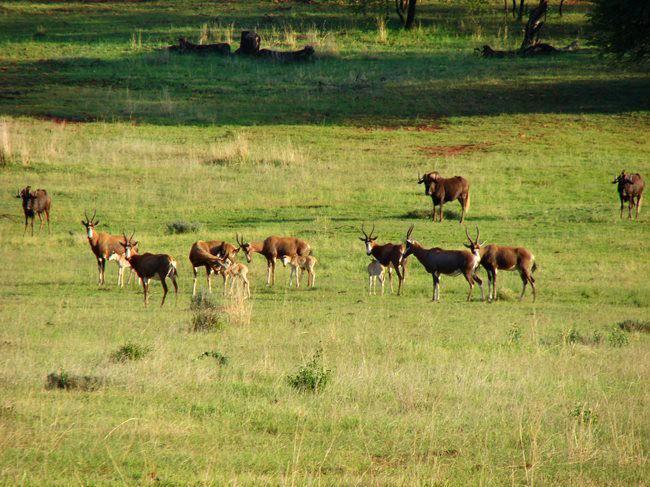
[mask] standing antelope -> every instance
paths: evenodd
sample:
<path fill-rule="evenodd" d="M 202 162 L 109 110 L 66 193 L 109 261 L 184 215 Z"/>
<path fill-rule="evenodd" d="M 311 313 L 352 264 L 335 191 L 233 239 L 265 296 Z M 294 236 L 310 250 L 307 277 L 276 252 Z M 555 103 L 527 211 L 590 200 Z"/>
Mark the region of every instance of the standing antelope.
<path fill-rule="evenodd" d="M 310 255 L 311 251 L 310 245 L 304 240 L 292 237 L 286 237 L 270 236 L 262 242 L 244 242 L 243 237 L 237 236 L 237 242 L 239 246 L 244 252 L 249 263 L 252 262 L 252 253 L 260 253 L 267 259 L 267 285 L 273 285 L 275 282 L 275 267 L 277 259 L 281 259 L 286 256 L 292 258 L 295 256 L 305 257 Z"/>
<path fill-rule="evenodd" d="M 133 240 L 133 234 L 128 238 L 123 233 L 123 239 L 119 242 L 124 250 L 125 257 L 128 261 L 142 282 L 144 293 L 144 303 L 146 307 L 148 303 L 149 280 L 160 280 L 163 290 L 163 295 L 161 303 L 161 308 L 164 304 L 168 289 L 165 279 L 170 278 L 174 287 L 175 295 L 178 295 L 178 285 L 176 279 L 178 275 L 176 262 L 170 255 L 164 254 L 153 254 L 149 253 L 139 254 L 133 254 L 132 249 L 136 247 L 138 242 Z"/>
<path fill-rule="evenodd" d="M 234 290 L 235 281 L 239 279 L 242 283 L 245 294 L 245 297 L 250 298 L 251 296 L 249 281 L 247 280 L 248 268 L 245 264 L 234 262 L 236 263 L 225 263 L 226 268 L 225 273 L 231 278 L 230 291 L 231 296 Z M 225 287 L 225 280 L 224 285 Z"/>
<path fill-rule="evenodd" d="M 215 241 L 198 241 L 193 244 L 190 251 L 189 258 L 192 265 L 194 278 L 192 295 L 196 295 L 197 277 L 199 267 L 205 267 L 209 292 L 212 293 L 211 280 L 211 275 L 215 272 L 221 275 L 223 279 L 224 290 L 223 293 L 226 294 L 228 276 L 223 261 L 227 258 L 233 264 L 236 259 L 236 255 L 240 249 L 231 244 L 224 241 L 213 240 Z"/>
<path fill-rule="evenodd" d="M 403 283 L 405 279 L 407 262 L 403 244 L 396 244 L 388 243 L 380 245 L 376 243 L 377 235 L 372 236 L 375 228 L 374 223 L 370 234 L 365 233 L 364 225 L 362 225 L 361 231 L 364 236 L 358 238 L 365 243 L 366 249 L 366 254 L 373 257 L 383 266 L 388 268 L 389 281 L 391 292 L 393 292 L 391 267 L 394 269 L 398 277 L 398 295 L 400 295 Z"/>
<path fill-rule="evenodd" d="M 385 294 L 384 293 L 384 275 L 385 267 L 381 265 L 378 261 L 373 259 L 368 265 L 367 269 L 369 277 L 369 294 L 373 294 L 373 286 L 374 288 L 374 293 L 376 296 L 376 281 L 379 280 L 381 287 L 381 295 Z"/>
<path fill-rule="evenodd" d="M 131 268 L 130 264 L 127 259 L 123 258 L 124 254 L 124 249 L 120 244 L 122 237 L 113 235 L 103 232 L 97 232 L 95 228 L 101 221 L 95 220 L 96 209 L 90 219 L 84 211 L 85 220 L 80 221 L 86 229 L 87 238 L 92 251 L 96 257 L 99 275 L 98 285 L 104 285 L 105 281 L 105 269 L 107 261 L 115 261 L 118 266 L 118 286 L 123 287 L 124 281 L 123 276 L 124 268 Z M 134 247 L 132 251 L 137 253 L 137 247 Z M 130 282 L 131 276 L 128 277 Z"/>
<path fill-rule="evenodd" d="M 638 219 L 638 215 L 641 205 L 645 182 L 639 173 L 631 174 L 627 174 L 624 169 L 620 175 L 616 177 L 612 183 L 614 184 L 618 183 L 617 191 L 618 190 L 621 205 L 620 208 L 620 218 L 623 218 L 623 210 L 625 202 L 629 202 L 628 207 L 628 219 L 631 219 L 631 212 L 633 207 L 636 207 L 636 212 L 635 219 Z"/>
<path fill-rule="evenodd" d="M 40 220 L 39 234 L 44 224 L 42 214 L 45 213 L 49 235 L 50 231 L 50 218 L 51 198 L 45 189 L 38 189 L 31 192 L 31 186 L 27 186 L 19 191 L 16 197 L 22 199 L 22 206 L 25 218 L 25 223 L 23 236 L 25 235 L 29 219 L 31 222 L 31 235 L 34 236 L 34 218 L 36 214 Z"/>
<path fill-rule="evenodd" d="M 424 184 L 425 190 L 425 195 L 431 196 L 433 205 L 432 220 L 435 221 L 436 217 L 436 205 L 439 205 L 439 221 L 442 222 L 443 218 L 443 204 L 457 199 L 461 205 L 462 211 L 460 221 L 461 225 L 464 221 L 464 218 L 470 207 L 470 199 L 469 184 L 467 180 L 461 176 L 457 176 L 450 178 L 442 178 L 438 172 L 435 171 L 418 178 L 418 184 Z"/>
<path fill-rule="evenodd" d="M 310 255 L 305 257 L 296 255 L 292 257 L 284 256 L 282 258 L 283 266 L 289 264 L 291 269 L 290 274 L 289 287 L 292 286 L 293 277 L 295 276 L 296 282 L 296 287 L 300 286 L 299 276 L 301 275 L 303 271 L 307 271 L 308 275 L 308 280 L 307 287 L 313 287 L 315 279 L 314 267 L 318 261 L 314 256 Z"/>
<path fill-rule="evenodd" d="M 491 244 L 480 249 L 481 255 L 480 265 L 487 271 L 488 281 L 488 299 L 491 301 L 497 299 L 496 285 L 498 270 L 511 271 L 518 271 L 523 283 L 522 291 L 519 300 L 523 299 L 527 284 L 530 283 L 533 294 L 533 302 L 536 298 L 535 280 L 533 274 L 537 268 L 534 255 L 527 248 L 519 247 L 499 246 Z M 470 242 L 467 246 L 473 253 L 480 244 L 473 242 L 467 235 Z"/>
<path fill-rule="evenodd" d="M 461 274 L 465 277 L 469 285 L 469 290 L 467 301 L 471 300 L 472 293 L 475 281 L 479 285 L 481 292 L 482 300 L 484 300 L 484 295 L 482 285 L 482 280 L 475 274 L 480 262 L 480 245 L 478 241 L 479 236 L 477 227 L 477 236 L 472 252 L 460 250 L 444 250 L 440 248 L 435 248 L 425 249 L 416 241 L 410 238 L 415 226 L 411 225 L 406 234 L 406 250 L 404 254 L 405 258 L 413 253 L 428 273 L 432 274 L 434 287 L 432 301 L 439 301 L 439 292 L 440 274 L 455 276 Z"/>

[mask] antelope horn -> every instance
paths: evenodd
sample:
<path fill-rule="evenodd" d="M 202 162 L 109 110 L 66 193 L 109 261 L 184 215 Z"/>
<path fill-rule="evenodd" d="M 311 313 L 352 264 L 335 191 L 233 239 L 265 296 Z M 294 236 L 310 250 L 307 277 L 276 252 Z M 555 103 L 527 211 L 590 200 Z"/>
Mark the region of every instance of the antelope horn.
<path fill-rule="evenodd" d="M 361 231 L 364 235 L 364 236 L 367 240 L 369 238 L 365 231 L 365 224 L 362 224 Z"/>
<path fill-rule="evenodd" d="M 133 232 L 130 237 L 129 236 L 128 242 L 131 242 L 133 238 L 135 232 Z"/>
<path fill-rule="evenodd" d="M 477 235 L 475 242 L 477 245 L 480 237 L 480 231 L 478 227 L 478 225 L 476 225 Z"/>
<path fill-rule="evenodd" d="M 408 228 L 406 237 L 407 241 L 410 237 L 412 233 L 414 228 L 414 224 L 413 224 Z"/>
<path fill-rule="evenodd" d="M 95 207 L 93 215 L 91 219 L 91 221 L 94 221 L 96 215 L 96 211 L 97 211 Z"/>
<path fill-rule="evenodd" d="M 87 217 L 87 212 L 88 211 L 84 210 L 84 215 L 87 223 L 88 221 L 89 223 L 88 215 Z"/>
<path fill-rule="evenodd" d="M 468 232 L 468 230 L 466 226 L 465 227 L 465 231 L 467 238 L 471 244 L 472 242 L 473 244 L 473 241 Z"/>
<path fill-rule="evenodd" d="M 375 229 L 375 225 L 373 222 L 373 226 L 372 229 L 370 233 L 370 237 L 368 238 L 373 238 L 373 234 Z M 375 237 L 376 239 L 376 236 Z"/>

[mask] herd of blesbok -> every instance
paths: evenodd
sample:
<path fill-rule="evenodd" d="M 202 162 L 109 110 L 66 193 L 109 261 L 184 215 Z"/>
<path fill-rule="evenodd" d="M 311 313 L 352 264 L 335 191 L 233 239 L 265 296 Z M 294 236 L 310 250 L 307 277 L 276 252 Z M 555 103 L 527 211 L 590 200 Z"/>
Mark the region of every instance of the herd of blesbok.
<path fill-rule="evenodd" d="M 527 284 L 531 287 L 534 301 L 536 294 L 534 274 L 536 268 L 535 257 L 528 249 L 521 247 L 486 245 L 480 241 L 480 232 L 477 225 L 475 239 L 464 228 L 469 243 L 465 243 L 466 250 L 449 250 L 436 247 L 426 248 L 412 238 L 414 226 L 408 228 L 404 243 L 390 243 L 378 244 L 374 224 L 369 234 L 362 224 L 361 232 L 367 256 L 372 257 L 368 268 L 368 293 L 376 292 L 376 283 L 380 282 L 382 295 L 384 291 L 384 277 L 387 270 L 391 292 L 393 292 L 392 277 L 393 270 L 398 278 L 398 296 L 402 293 L 409 256 L 413 255 L 433 278 L 433 301 L 439 301 L 440 276 L 464 275 L 469 287 L 467 301 L 471 300 L 474 285 L 478 284 L 484 301 L 483 281 L 476 275 L 481 266 L 486 270 L 488 281 L 488 301 L 497 300 L 496 286 L 498 270 L 519 272 L 523 284 L 520 299 L 524 297 Z M 220 240 L 194 242 L 190 249 L 189 258 L 193 271 L 192 296 L 196 295 L 198 272 L 203 267 L 206 273 L 208 292 L 212 292 L 211 275 L 216 274 L 222 275 L 224 296 L 233 292 L 235 283 L 240 281 L 244 297 L 251 296 L 247 265 L 236 261 L 240 250 L 250 264 L 254 253 L 260 253 L 267 261 L 266 285 L 271 286 L 275 284 L 275 268 L 278 260 L 290 268 L 289 287 L 296 281 L 296 287 L 300 287 L 300 274 L 304 271 L 308 273 L 307 287 L 314 286 L 316 259 L 309 244 L 304 240 L 293 237 L 268 236 L 264 241 L 246 241 L 237 233 L 236 245 Z M 118 264 L 118 287 L 124 287 L 124 270 L 129 269 L 129 283 L 134 272 L 143 288 L 145 307 L 148 301 L 150 280 L 160 280 L 163 289 L 162 306 L 168 293 L 167 278 L 178 294 L 178 273 L 176 260 L 168 254 L 138 253 L 138 242 L 124 233 L 117 235 L 97 231 L 96 210 L 91 218 L 84 212 L 85 219 L 81 221 L 90 247 L 97 261 L 99 286 L 105 285 L 105 264 L 112 261 Z M 426 194 L 432 198 L 433 205 L 432 220 L 443 221 L 443 203 L 457 200 L 461 205 L 460 223 L 463 223 L 470 206 L 470 189 L 468 181 L 460 176 L 445 179 L 436 171 L 418 177 L 418 184 L 424 184 Z M 35 215 L 40 219 L 39 232 L 43 228 L 43 213 L 49 229 L 52 199 L 45 189 L 32 190 L 28 185 L 15 196 L 21 199 L 25 219 L 24 236 L 30 219 L 32 236 Z M 632 219 L 632 208 L 637 210 L 634 218 L 638 219 L 645 184 L 640 174 L 629 174 L 623 171 L 614 179 L 620 199 L 620 215 L 622 219 L 624 206 L 628 202 L 628 219 Z"/>

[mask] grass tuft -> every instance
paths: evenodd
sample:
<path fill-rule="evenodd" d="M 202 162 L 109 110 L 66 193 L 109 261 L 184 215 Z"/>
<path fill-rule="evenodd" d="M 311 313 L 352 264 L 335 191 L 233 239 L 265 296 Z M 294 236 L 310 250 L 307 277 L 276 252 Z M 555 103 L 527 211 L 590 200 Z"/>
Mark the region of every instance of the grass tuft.
<path fill-rule="evenodd" d="M 119 348 L 111 354 L 110 359 L 114 362 L 122 362 L 139 360 L 151 352 L 151 348 L 146 346 L 139 345 L 134 343 L 127 343 Z"/>
<path fill-rule="evenodd" d="M 618 324 L 619 329 L 628 332 L 635 332 L 650 333 L 650 322 L 644 321 L 632 320 L 628 319 L 623 321 Z"/>
<path fill-rule="evenodd" d="M 223 366 L 227 365 L 229 360 L 229 357 L 225 355 L 218 351 L 207 351 L 205 352 L 198 357 L 200 358 L 209 357 L 214 358 L 218 365 Z"/>
<path fill-rule="evenodd" d="M 173 234 L 179 234 L 194 233 L 200 230 L 202 226 L 200 223 L 182 221 L 178 220 L 167 224 L 167 229 L 168 233 Z"/>
<path fill-rule="evenodd" d="M 191 322 L 190 330 L 194 332 L 201 332 L 205 333 L 218 331 L 224 328 L 227 319 L 221 309 L 215 308 L 203 308 L 201 309 L 197 309 L 193 312 Z"/>
<path fill-rule="evenodd" d="M 290 386 L 301 392 L 306 392 L 319 393 L 327 384 L 332 376 L 332 371 L 323 365 L 322 348 L 318 348 L 310 361 L 305 364 L 300 366 L 298 370 L 295 374 L 287 376 L 287 380 Z"/>
<path fill-rule="evenodd" d="M 60 369 L 58 372 L 54 372 L 47 375 L 46 384 L 46 389 L 61 389 L 70 390 L 93 391 L 99 388 L 105 382 L 101 377 L 85 375 L 76 375 Z"/>

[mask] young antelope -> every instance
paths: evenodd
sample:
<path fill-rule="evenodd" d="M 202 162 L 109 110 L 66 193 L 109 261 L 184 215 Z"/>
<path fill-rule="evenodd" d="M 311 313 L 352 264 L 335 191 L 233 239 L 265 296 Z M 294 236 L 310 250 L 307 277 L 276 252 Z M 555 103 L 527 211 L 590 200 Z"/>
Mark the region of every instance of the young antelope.
<path fill-rule="evenodd" d="M 286 256 L 282 257 L 283 266 L 289 264 L 291 269 L 289 286 L 292 287 L 293 278 L 295 275 L 296 283 L 296 287 L 300 287 L 300 276 L 304 270 L 308 272 L 308 280 L 307 287 L 313 287 L 315 280 L 315 275 L 314 268 L 318 260 L 313 256 L 302 256 L 296 255 L 292 257 Z"/>
<path fill-rule="evenodd" d="M 246 299 L 251 297 L 249 282 L 247 278 L 248 271 L 248 267 L 244 264 L 240 263 L 230 263 L 225 272 L 231 279 L 230 288 L 230 293 L 232 296 L 234 289 L 235 281 L 238 280 L 242 282 Z"/>
<path fill-rule="evenodd" d="M 373 287 L 375 296 L 376 294 L 376 283 L 378 279 L 381 285 L 381 295 L 385 294 L 384 293 L 384 277 L 385 267 L 380 263 L 376 260 L 369 263 L 367 268 L 369 277 L 369 294 L 372 295 L 373 293 Z"/>

